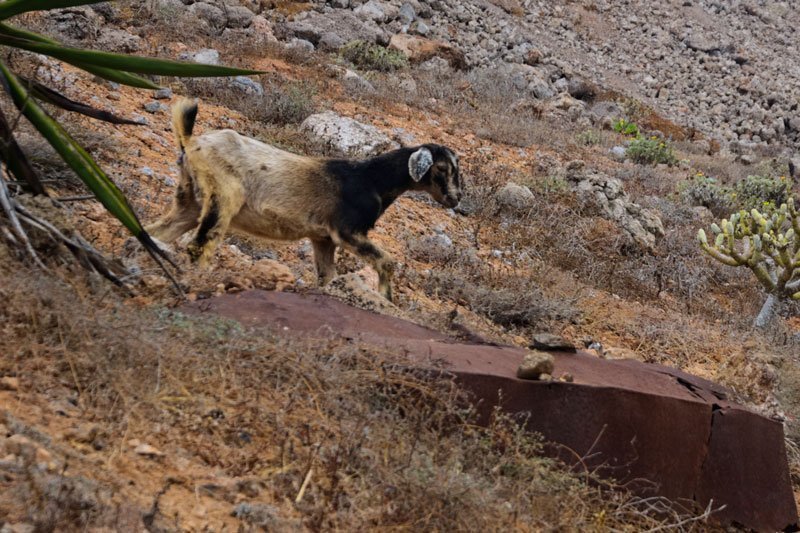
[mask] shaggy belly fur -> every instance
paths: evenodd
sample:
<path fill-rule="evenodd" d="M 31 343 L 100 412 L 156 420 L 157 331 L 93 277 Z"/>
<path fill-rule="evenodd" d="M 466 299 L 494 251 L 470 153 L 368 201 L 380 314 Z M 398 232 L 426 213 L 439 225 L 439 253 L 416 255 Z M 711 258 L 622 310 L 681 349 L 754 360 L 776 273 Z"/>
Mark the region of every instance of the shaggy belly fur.
<path fill-rule="evenodd" d="M 231 223 L 232 228 L 258 237 L 275 240 L 299 240 L 305 238 L 323 238 L 329 235 L 329 231 L 321 225 L 315 224 L 309 221 L 299 221 L 295 218 L 288 218 L 269 210 L 257 212 L 245 206 L 234 218 Z"/>

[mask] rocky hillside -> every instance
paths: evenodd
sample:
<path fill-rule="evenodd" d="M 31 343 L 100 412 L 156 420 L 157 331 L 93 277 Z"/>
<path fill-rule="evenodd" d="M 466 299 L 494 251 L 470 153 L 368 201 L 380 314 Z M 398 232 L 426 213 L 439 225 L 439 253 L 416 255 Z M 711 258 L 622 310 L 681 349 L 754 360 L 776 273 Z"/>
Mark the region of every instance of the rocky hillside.
<path fill-rule="evenodd" d="M 555 332 L 599 357 L 666 364 L 730 387 L 741 402 L 785 423 L 796 486 L 800 477 L 799 427 L 798 304 L 786 303 L 768 331 L 751 329 L 764 293 L 750 273 L 713 262 L 696 245 L 696 231 L 750 202 L 779 201 L 794 192 L 800 132 L 794 21 L 800 13 L 792 2 L 600 2 L 332 0 L 328 2 L 132 0 L 72 8 L 45 15 L 25 15 L 18 22 L 73 45 L 259 69 L 263 75 L 214 80 L 156 80 L 166 88 L 154 93 L 102 81 L 44 56 L 14 53 L 14 67 L 73 98 L 135 119 L 140 125 L 117 127 L 54 111 L 121 187 L 145 223 L 159 217 L 168 206 L 179 174 L 167 108 L 180 94 L 201 98 L 197 132 L 227 127 L 302 154 L 366 157 L 396 147 L 428 142 L 444 143 L 459 153 L 467 195 L 456 209 L 446 210 L 422 194 L 407 194 L 386 211 L 371 237 L 399 261 L 392 305 L 375 293 L 376 275 L 355 256 L 339 254 L 337 278 L 324 291 L 357 306 L 405 318 L 461 339 L 528 345 L 537 332 Z M 607 503 L 589 484 L 536 457 L 536 445 L 501 419 L 485 434 L 460 418 L 463 398 L 446 386 L 403 373 L 396 355 L 366 345 L 357 350 L 331 343 L 290 344 L 268 336 L 256 339 L 234 324 L 193 319 L 180 313 L 169 281 L 85 189 L 23 121 L 17 136 L 60 204 L 19 196 L 20 201 L 69 232 L 77 230 L 104 254 L 121 259 L 128 271 L 128 293 L 84 273 L 66 252 L 39 238 L 52 273 L 41 277 L 3 240 L 0 257 L 5 284 L 1 350 L 10 355 L 0 366 L 1 443 L 14 466 L 0 501 L 0 519 L 54 529 L 77 521 L 110 527 L 137 523 L 143 511 L 146 528 L 258 527 L 459 529 L 486 523 L 514 529 L 654 527 L 702 515 L 703 509 L 672 516 L 620 493 Z M 185 255 L 186 237 L 172 246 L 181 282 L 192 301 L 253 288 L 302 292 L 316 289 L 310 243 L 267 243 L 232 234 L 219 249 L 210 273 L 196 269 Z M 60 497 L 73 515 L 46 504 Z M 352 434 L 364 435 L 358 447 L 348 448 Z M 519 517 L 536 515 L 534 526 Z"/>

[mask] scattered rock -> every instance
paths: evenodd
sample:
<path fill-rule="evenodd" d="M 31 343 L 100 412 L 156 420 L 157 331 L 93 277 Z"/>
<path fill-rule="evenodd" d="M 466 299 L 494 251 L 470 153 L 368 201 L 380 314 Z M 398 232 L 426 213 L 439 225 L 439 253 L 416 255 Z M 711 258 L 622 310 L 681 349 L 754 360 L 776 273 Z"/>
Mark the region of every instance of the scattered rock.
<path fill-rule="evenodd" d="M 517 371 L 517 376 L 519 379 L 534 380 L 539 379 L 543 374 L 552 375 L 554 368 L 554 360 L 553 356 L 545 352 L 535 351 L 529 351 L 524 357 L 522 362 Z"/>
<path fill-rule="evenodd" d="M 376 92 L 374 86 L 367 80 L 351 69 L 347 69 L 343 76 L 343 82 L 346 88 L 352 91 L 361 92 L 370 92 L 368 93 Z"/>
<path fill-rule="evenodd" d="M 263 86 L 259 83 L 251 78 L 246 76 L 236 76 L 229 81 L 231 87 L 244 93 L 252 95 L 263 96 L 264 92 Z"/>
<path fill-rule="evenodd" d="M 525 209 L 532 205 L 534 198 L 532 191 L 526 186 L 517 184 L 513 182 L 508 182 L 496 193 L 496 200 L 500 205 L 516 209 Z"/>
<path fill-rule="evenodd" d="M 397 14 L 397 10 L 389 4 L 376 0 L 368 0 L 367 2 L 359 6 L 352 12 L 364 20 L 369 20 L 375 22 L 385 22 L 386 20 L 394 18 Z"/>
<path fill-rule="evenodd" d="M 142 39 L 138 36 L 130 33 L 124 30 L 112 28 L 103 28 L 99 36 L 96 41 L 96 48 L 107 51 L 125 53 L 135 53 L 140 51 L 142 47 Z"/>
<path fill-rule="evenodd" d="M 4 441 L 5 453 L 21 457 L 26 463 L 32 463 L 35 459 L 38 446 L 26 436 L 19 434 L 13 434 Z"/>
<path fill-rule="evenodd" d="M 300 55 L 309 55 L 313 53 L 315 49 L 314 43 L 304 39 L 294 38 L 286 44 L 285 49 L 289 52 Z"/>
<path fill-rule="evenodd" d="M 168 106 L 167 106 L 160 102 L 156 101 L 152 101 L 143 105 L 144 110 L 150 113 L 165 112 L 169 110 Z"/>
<path fill-rule="evenodd" d="M 207 49 L 202 49 L 190 55 L 191 60 L 197 63 L 216 65 L 220 65 L 220 57 L 219 52 L 215 49 Z"/>
<path fill-rule="evenodd" d="M 539 333 L 534 335 L 529 347 L 533 349 L 542 350 L 548 350 L 569 352 L 576 353 L 576 348 L 571 342 L 560 336 L 548 333 Z"/>
<path fill-rule="evenodd" d="M 431 40 L 420 36 L 416 36 L 405 34 L 396 34 L 391 37 L 389 48 L 403 52 L 409 59 L 413 63 L 422 63 L 434 57 L 440 57 L 448 61 L 449 65 L 455 69 L 462 69 L 466 68 L 466 62 L 463 53 L 453 45 L 440 41 Z"/>
<path fill-rule="evenodd" d="M 364 309 L 394 316 L 402 316 L 402 312 L 390 302 L 384 298 L 372 287 L 377 287 L 377 276 L 370 271 L 360 273 L 352 272 L 337 276 L 330 283 L 324 287 L 324 292 L 358 308 Z M 372 283 L 368 283 L 364 278 L 364 274 L 370 276 Z"/>
<path fill-rule="evenodd" d="M 6 376 L 0 377 L 0 390 L 13 391 L 18 391 L 20 383 L 18 377 Z"/>
<path fill-rule="evenodd" d="M 34 533 L 38 530 L 35 525 L 27 523 L 5 523 L 0 529 L 0 533 Z"/>
<path fill-rule="evenodd" d="M 277 507 L 267 504 L 259 503 L 241 502 L 235 506 L 230 515 L 256 526 L 270 530 L 276 525 L 278 513 Z"/>
<path fill-rule="evenodd" d="M 162 457 L 164 456 L 164 453 L 152 446 L 145 443 L 142 443 L 134 448 L 134 453 L 151 458 Z"/>
<path fill-rule="evenodd" d="M 602 353 L 602 357 L 606 359 L 629 359 L 641 361 L 645 361 L 643 357 L 635 351 L 630 349 L 610 346 L 609 347 L 605 347 Z"/>
<path fill-rule="evenodd" d="M 301 129 L 307 131 L 330 148 L 350 157 L 364 158 L 373 156 L 388 150 L 399 148 L 398 144 L 374 126 L 361 123 L 353 119 L 341 116 L 331 111 L 310 115 L 301 125 Z"/>
<path fill-rule="evenodd" d="M 281 291 L 295 284 L 296 279 L 290 268 L 284 264 L 274 260 L 268 259 L 261 259 L 255 262 L 249 273 L 253 279 L 254 286 L 258 288 Z"/>
<path fill-rule="evenodd" d="M 622 146 L 614 146 L 609 150 L 609 154 L 610 154 L 612 158 L 618 161 L 624 161 L 627 156 L 626 152 L 626 148 Z"/>
<path fill-rule="evenodd" d="M 173 96 L 173 92 L 171 88 L 168 87 L 159 89 L 154 92 L 154 98 L 158 100 L 170 100 Z"/>
<path fill-rule="evenodd" d="M 577 195 L 584 208 L 597 213 L 601 216 L 618 224 L 632 239 L 636 243 L 644 249 L 652 250 L 659 238 L 663 237 L 665 233 L 660 218 L 654 210 L 644 208 L 631 201 L 624 189 L 621 181 L 596 171 L 586 171 L 584 161 L 572 161 L 567 166 L 567 180 L 574 184 Z"/>
<path fill-rule="evenodd" d="M 311 13 L 300 20 L 290 21 L 275 25 L 275 35 L 280 39 L 285 41 L 294 38 L 305 39 L 316 45 L 321 41 L 323 35 L 330 33 L 335 35 L 344 43 L 356 40 L 360 40 L 385 45 L 389 43 L 389 35 L 377 26 L 375 22 L 363 20 L 349 11 L 337 11 L 332 13 Z"/>

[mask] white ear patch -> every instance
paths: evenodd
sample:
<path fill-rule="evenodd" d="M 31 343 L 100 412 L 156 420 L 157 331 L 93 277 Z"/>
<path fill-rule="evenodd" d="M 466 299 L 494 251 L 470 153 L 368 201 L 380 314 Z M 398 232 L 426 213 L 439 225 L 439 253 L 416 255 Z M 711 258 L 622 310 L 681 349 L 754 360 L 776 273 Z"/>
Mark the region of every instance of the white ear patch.
<path fill-rule="evenodd" d="M 429 149 L 423 147 L 412 154 L 409 159 L 409 174 L 414 181 L 419 182 L 430 168 L 433 164 L 432 154 Z"/>

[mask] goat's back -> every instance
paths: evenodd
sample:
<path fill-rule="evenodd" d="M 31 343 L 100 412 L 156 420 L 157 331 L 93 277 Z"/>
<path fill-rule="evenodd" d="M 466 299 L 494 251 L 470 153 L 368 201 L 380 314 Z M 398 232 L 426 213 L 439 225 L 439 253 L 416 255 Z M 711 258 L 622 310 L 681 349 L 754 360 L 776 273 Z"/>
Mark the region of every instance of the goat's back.
<path fill-rule="evenodd" d="M 253 212 L 303 223 L 327 225 L 338 201 L 339 185 L 322 171 L 324 160 L 295 154 L 240 134 L 232 130 L 217 130 L 191 139 L 186 148 L 187 163 L 193 168 L 206 168 L 220 187 L 241 186 L 245 208 Z"/>

